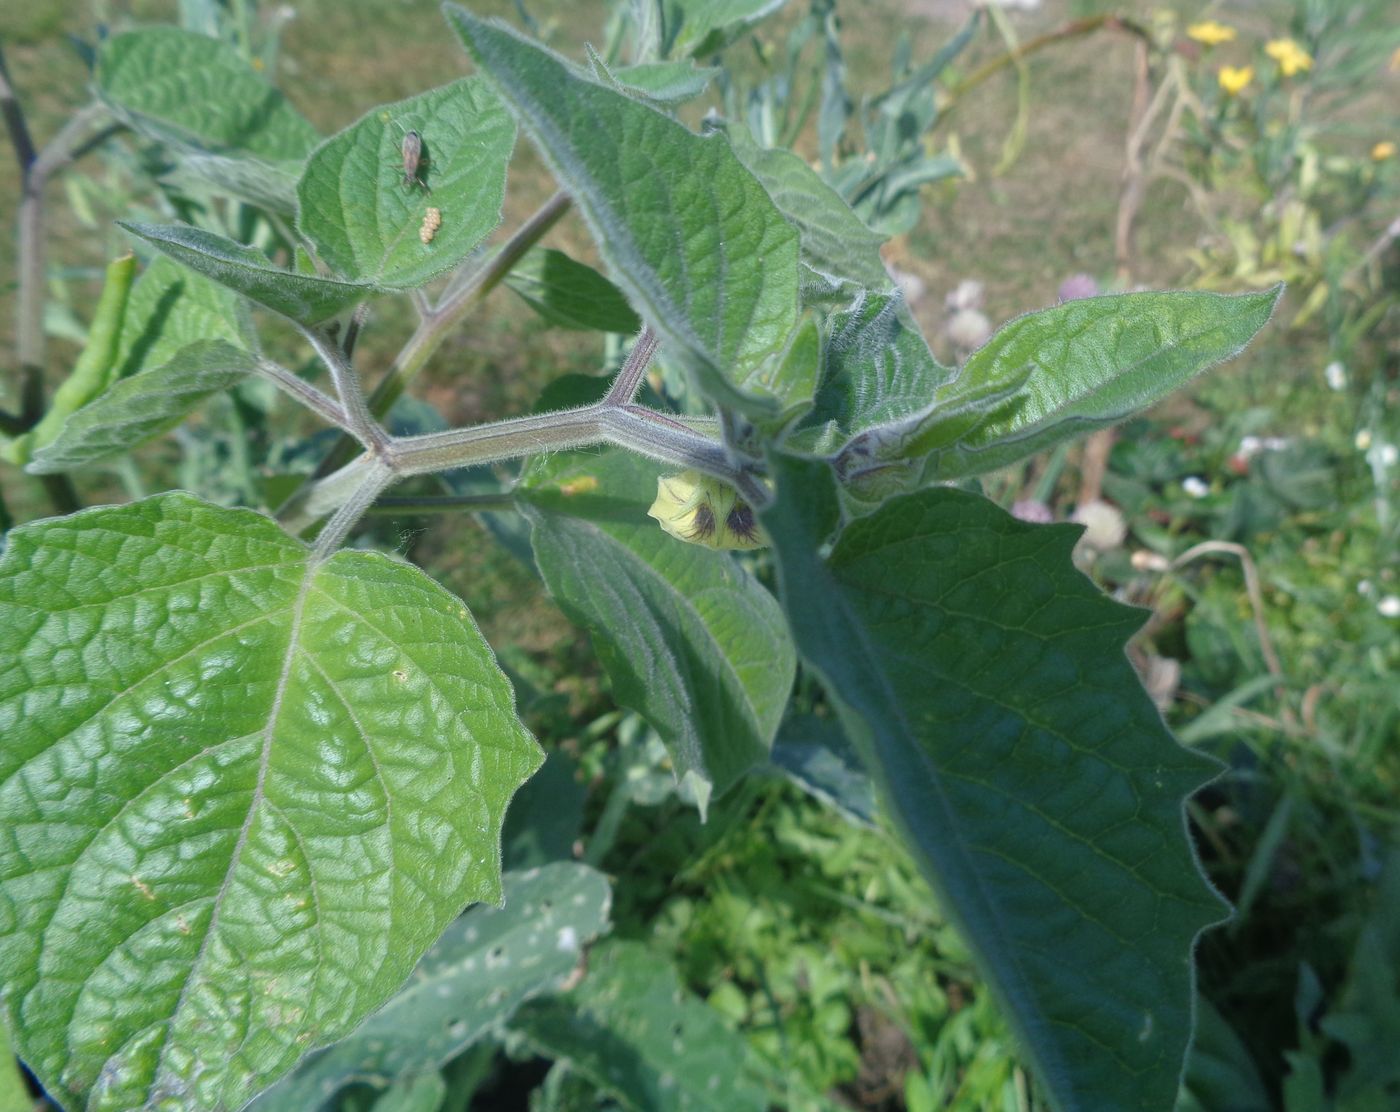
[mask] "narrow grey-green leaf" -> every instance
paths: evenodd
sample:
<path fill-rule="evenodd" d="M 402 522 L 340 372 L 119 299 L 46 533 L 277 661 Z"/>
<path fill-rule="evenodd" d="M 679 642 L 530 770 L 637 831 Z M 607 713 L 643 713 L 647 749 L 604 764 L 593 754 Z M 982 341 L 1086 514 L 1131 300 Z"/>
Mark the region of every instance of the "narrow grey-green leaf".
<path fill-rule="evenodd" d="M 438 1112 L 448 1094 L 446 1082 L 439 1072 L 435 1071 L 397 1080 L 381 1093 L 373 1105 L 373 1112 Z"/>
<path fill-rule="evenodd" d="M 761 183 L 774 202 L 799 233 L 802 259 L 829 284 L 838 286 L 848 281 L 874 292 L 893 287 L 878 252 L 885 238 L 865 225 L 847 203 L 820 175 L 798 156 L 787 150 L 760 147 L 742 127 L 731 126 L 726 132 L 737 155 Z"/>
<path fill-rule="evenodd" d="M 768 1108 L 766 1094 L 746 1073 L 747 1044 L 725 1024 L 720 1014 L 684 989 L 670 963 L 638 942 L 604 942 L 590 953 L 587 975 L 576 989 L 567 995 L 530 1001 L 516 1015 L 510 1026 L 544 1056 L 568 1060 L 572 1068 L 633 1112 L 741 1112 Z"/>
<path fill-rule="evenodd" d="M 210 396 L 237 384 L 255 369 L 255 356 L 220 339 L 191 343 L 162 366 L 118 382 L 67 418 L 55 440 L 37 451 L 25 470 L 35 474 L 60 473 L 120 454 L 179 425 L 190 411 Z"/>
<path fill-rule="evenodd" d="M 610 68 L 592 47 L 588 45 L 587 51 L 594 74 L 624 91 L 642 98 L 662 108 L 674 108 L 700 95 L 720 72 L 716 67 L 696 67 L 693 61 L 663 61 Z"/>
<path fill-rule="evenodd" d="M 507 165 L 515 142 L 515 122 L 485 80 L 470 77 L 373 110 L 317 148 L 308 161 L 298 188 L 298 229 L 312 241 L 327 264 L 343 277 L 395 288 L 414 287 L 458 263 L 496 227 L 500 220 Z M 409 132 L 417 134 L 422 153 L 411 177 L 406 171 L 403 144 Z"/>
<path fill-rule="evenodd" d="M 120 379 L 163 365 L 188 345 L 203 340 L 222 340 L 235 347 L 256 351 L 257 340 L 245 300 L 225 286 L 212 281 L 160 254 L 149 263 L 131 291 L 118 345 L 117 372 Z"/>
<path fill-rule="evenodd" d="M 658 467 L 627 452 L 558 455 L 533 467 L 527 477 L 536 562 L 552 594 L 569 615 L 590 631 L 619 701 L 643 714 L 666 742 L 678 778 L 692 777 L 703 803 L 712 788 L 721 794 L 748 770 L 765 761 L 791 690 L 796 660 L 775 599 L 729 555 L 670 538 L 645 512 L 657 493 Z"/>
<path fill-rule="evenodd" d="M 500 895 L 499 836 L 507 800 L 541 760 L 538 748 L 516 718 L 509 686 L 461 603 L 413 567 L 379 553 L 343 551 L 321 561 L 264 515 L 214 506 L 179 492 L 12 530 L 0 567 L 0 731 L 0 989 L 19 1051 L 49 1090 L 71 1109 L 238 1108 L 313 1048 L 344 1035 L 386 1000 L 464 904 Z"/>
<path fill-rule="evenodd" d="M 773 746 L 772 757 L 773 765 L 810 795 L 831 806 L 853 821 L 870 827 L 875 822 L 875 799 L 874 786 L 836 720 L 807 714 L 792 716 L 784 721 Z"/>
<path fill-rule="evenodd" d="M 1225 906 L 1201 876 L 1185 828 L 1183 800 L 1216 773 L 1217 765 L 1175 743 L 1124 656 L 1124 644 L 1141 623 L 1141 613 L 1103 597 L 1071 563 L 1074 527 L 1027 525 L 977 495 L 937 487 L 894 499 L 844 529 L 826 561 L 818 554 L 834 519 L 835 487 L 827 466 L 809 461 L 774 459 L 779 497 L 764 515 L 777 558 L 785 612 L 804 660 L 818 673 L 881 793 L 883 804 L 975 951 L 1052 1100 L 1062 1112 L 1155 1112 L 1172 1106 L 1192 1025 L 1192 946 L 1198 932 L 1221 918 Z"/>
<path fill-rule="evenodd" d="M 478 65 L 490 76 L 588 220 L 613 277 L 663 343 L 667 354 L 687 369 L 703 391 L 719 402 L 748 410 L 771 409 L 766 399 L 749 396 L 750 378 L 765 357 L 783 344 L 797 319 L 797 234 L 721 136 L 699 137 L 672 118 L 615 89 L 592 82 L 558 56 L 500 24 L 480 20 L 453 3 L 444 9 Z"/>
<path fill-rule="evenodd" d="M 1125 418 L 1163 398 L 1201 372 L 1237 355 L 1269 319 L 1282 286 L 1267 291 L 1233 296 L 1202 292 L 1135 293 L 1075 300 L 1013 320 L 967 360 L 930 421 L 898 447 L 901 457 L 922 459 L 927 478 L 948 479 L 986 472 Z M 997 395 L 1002 387 L 1019 383 L 1008 401 L 993 407 L 959 404 L 968 397 Z"/>
<path fill-rule="evenodd" d="M 297 1070 L 255 1102 L 250 1112 L 305 1112 L 319 1107 L 338 1089 L 357 1081 L 381 1085 L 439 1068 L 482 1037 L 497 1031 L 523 1002 L 539 994 L 558 991 L 582 959 L 583 947 L 607 929 L 611 894 L 607 879 L 587 866 L 561 861 L 523 873 L 507 873 L 504 878 L 504 907 L 475 907 L 455 921 L 423 957 L 407 985 L 348 1038 L 304 1061 Z"/>
<path fill-rule="evenodd" d="M 198 152 L 183 152 L 178 155 L 175 171 L 165 177 L 192 189 L 213 187 L 213 191 L 231 196 L 290 218 L 296 214 L 296 186 L 303 167 L 302 161 L 278 161 L 250 158 L 245 155 L 231 156 Z"/>
<path fill-rule="evenodd" d="M 319 138 L 312 126 L 229 45 L 217 39 L 171 27 L 157 27 L 116 34 L 101 44 L 97 65 L 97 88 L 104 99 L 137 128 L 157 137 L 216 153 L 244 152 L 274 162 L 301 161 Z"/>
<path fill-rule="evenodd" d="M 529 252 L 509 273 L 505 283 L 549 323 L 566 329 L 607 331 L 632 335 L 641 329 L 640 321 L 621 292 L 600 273 L 557 250 L 537 248 Z"/>
<path fill-rule="evenodd" d="M 187 225 L 156 225 L 119 221 L 119 225 L 155 246 L 173 260 L 240 293 L 254 301 L 302 323 L 313 324 L 333 316 L 375 292 L 371 285 L 297 273 L 279 268 L 258 251 L 210 231 Z"/>
<path fill-rule="evenodd" d="M 663 53 L 673 56 L 713 54 L 744 34 L 764 18 L 782 7 L 786 0 L 661 0 Z"/>

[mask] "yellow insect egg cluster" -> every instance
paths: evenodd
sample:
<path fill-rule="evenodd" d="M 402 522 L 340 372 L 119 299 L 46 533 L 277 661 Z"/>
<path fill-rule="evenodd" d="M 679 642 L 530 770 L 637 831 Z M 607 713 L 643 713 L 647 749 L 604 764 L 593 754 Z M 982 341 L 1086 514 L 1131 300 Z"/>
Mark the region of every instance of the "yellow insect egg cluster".
<path fill-rule="evenodd" d="M 435 207 L 428 207 L 425 212 L 419 234 L 421 242 L 426 245 L 431 242 L 442 223 L 442 216 L 440 210 Z"/>

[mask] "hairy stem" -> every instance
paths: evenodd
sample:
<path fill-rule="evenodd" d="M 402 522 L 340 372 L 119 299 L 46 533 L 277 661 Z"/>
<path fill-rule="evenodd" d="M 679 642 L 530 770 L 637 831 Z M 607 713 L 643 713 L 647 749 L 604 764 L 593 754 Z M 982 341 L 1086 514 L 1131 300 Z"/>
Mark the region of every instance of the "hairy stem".
<path fill-rule="evenodd" d="M 344 418 L 339 424 L 366 447 L 376 452 L 382 452 L 389 442 L 389 436 L 372 416 L 357 376 L 340 345 L 323 330 L 303 327 L 302 332 L 315 349 L 330 372 Z"/>
<path fill-rule="evenodd" d="M 559 191 L 526 221 L 494 256 L 472 268 L 463 270 L 449 286 L 436 306 L 429 308 L 420 305 L 421 320 L 417 328 L 399 353 L 391 369 L 376 386 L 369 399 L 369 411 L 374 417 L 382 419 L 433 355 L 449 333 L 474 306 L 500 283 L 526 252 L 537 243 L 568 211 L 571 201 L 567 194 Z M 313 480 L 325 478 L 350 461 L 355 452 L 355 440 L 347 435 L 336 443 L 313 475 Z"/>

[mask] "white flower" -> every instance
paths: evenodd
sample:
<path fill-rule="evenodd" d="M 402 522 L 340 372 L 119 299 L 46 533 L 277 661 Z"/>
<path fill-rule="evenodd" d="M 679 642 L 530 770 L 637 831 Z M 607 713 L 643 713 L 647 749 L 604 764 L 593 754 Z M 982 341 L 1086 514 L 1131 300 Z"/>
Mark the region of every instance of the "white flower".
<path fill-rule="evenodd" d="M 1387 595 L 1377 603 L 1377 610 L 1383 617 L 1390 618 L 1395 618 L 1400 617 L 1400 596 L 1392 595 Z"/>
<path fill-rule="evenodd" d="M 1400 450 L 1392 443 L 1381 441 L 1373 444 L 1367 454 L 1367 460 L 1375 469 L 1384 470 L 1394 467 L 1400 460 Z"/>
<path fill-rule="evenodd" d="M 990 336 L 992 329 L 990 321 L 982 312 L 971 308 L 958 310 L 950 319 L 947 326 L 947 334 L 952 343 L 959 348 L 969 350 L 980 347 Z"/>
<path fill-rule="evenodd" d="M 971 279 L 965 279 L 950 293 L 945 297 L 945 305 L 951 311 L 980 308 L 984 298 L 984 283 Z"/>
<path fill-rule="evenodd" d="M 1364 429 L 1357 433 L 1354 442 L 1356 449 L 1360 451 L 1364 452 L 1370 447 L 1372 440 L 1371 431 Z"/>
<path fill-rule="evenodd" d="M 1357 583 L 1357 593 L 1364 597 L 1373 593 L 1374 587 L 1369 579 L 1363 579 Z"/>
<path fill-rule="evenodd" d="M 1342 391 L 1347 385 L 1347 374 L 1346 369 L 1340 361 L 1333 361 L 1327 365 L 1324 371 L 1324 376 L 1327 384 L 1333 391 Z"/>
<path fill-rule="evenodd" d="M 1094 500 L 1077 507 L 1073 515 L 1073 520 L 1085 526 L 1086 530 L 1079 542 L 1080 546 L 1100 551 L 1104 551 L 1116 548 L 1122 544 L 1127 532 L 1126 523 L 1122 514 L 1117 508 L 1101 500 Z"/>
<path fill-rule="evenodd" d="M 1195 499 L 1204 498 L 1209 492 L 1209 486 L 1200 476 L 1189 476 L 1182 481 L 1182 487 L 1186 494 Z"/>

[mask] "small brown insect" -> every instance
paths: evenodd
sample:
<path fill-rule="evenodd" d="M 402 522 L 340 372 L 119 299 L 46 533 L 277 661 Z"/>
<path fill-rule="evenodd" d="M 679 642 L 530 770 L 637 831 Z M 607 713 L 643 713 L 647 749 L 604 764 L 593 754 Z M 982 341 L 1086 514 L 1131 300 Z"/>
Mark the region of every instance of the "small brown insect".
<path fill-rule="evenodd" d="M 411 188 L 416 184 L 429 188 L 420 176 L 420 169 L 424 159 L 422 137 L 416 130 L 409 130 L 404 135 L 401 146 L 403 162 L 403 186 Z"/>
<path fill-rule="evenodd" d="M 435 207 L 428 207 L 425 211 L 419 234 L 421 242 L 425 245 L 429 244 L 442 224 L 442 218 L 440 210 Z"/>

